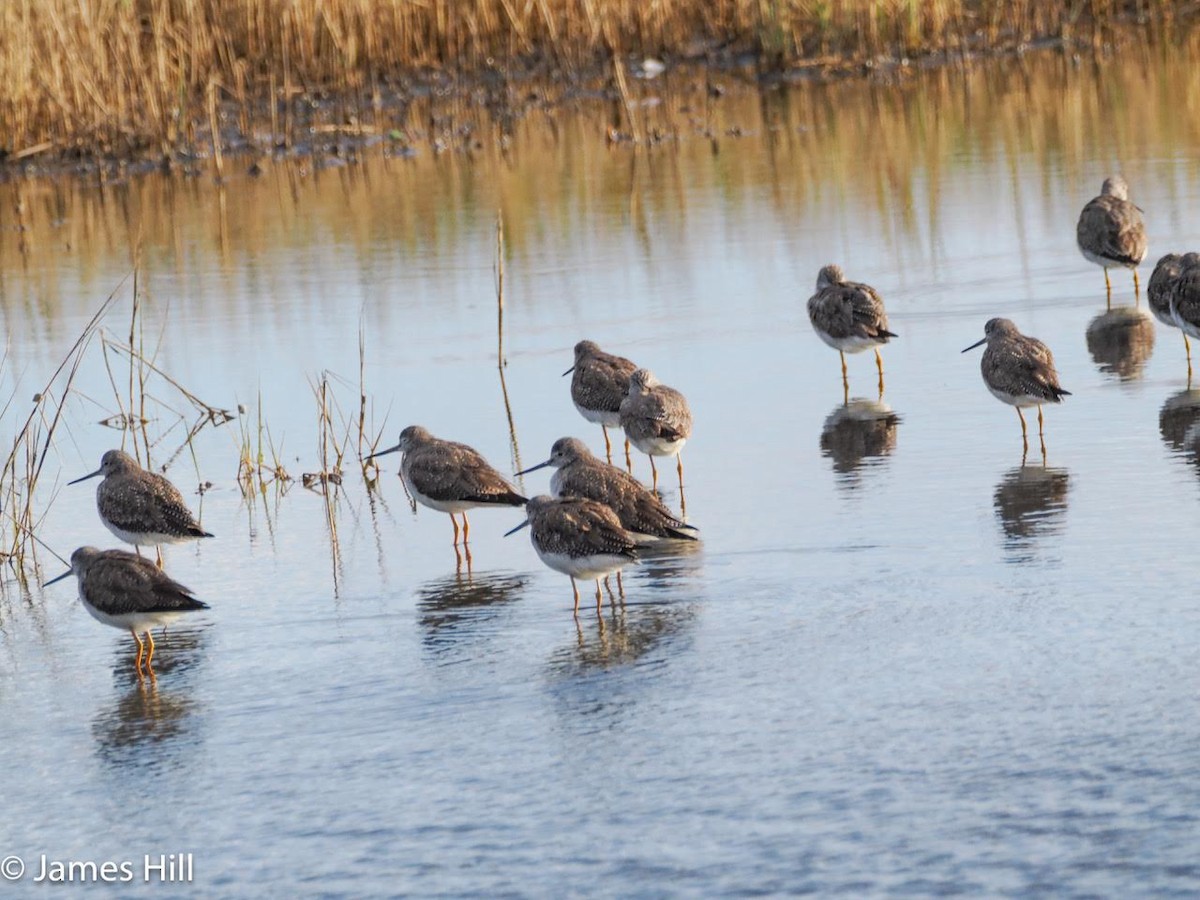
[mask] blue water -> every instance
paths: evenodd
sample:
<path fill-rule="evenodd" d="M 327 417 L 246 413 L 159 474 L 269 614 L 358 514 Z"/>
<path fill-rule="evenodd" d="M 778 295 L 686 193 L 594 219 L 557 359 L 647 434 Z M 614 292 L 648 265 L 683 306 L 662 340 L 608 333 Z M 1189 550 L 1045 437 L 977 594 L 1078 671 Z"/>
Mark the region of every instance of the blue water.
<path fill-rule="evenodd" d="M 816 134 L 788 119 L 712 149 L 699 139 L 647 153 L 605 148 L 586 108 L 552 149 L 532 123 L 518 134 L 514 157 L 384 159 L 298 176 L 285 164 L 227 186 L 149 178 L 103 188 L 22 182 L 30 231 L 0 230 L 0 284 L 8 333 L 6 441 L 86 320 L 128 272 L 137 223 L 143 227 L 143 340 L 162 369 L 209 404 L 262 416 L 292 476 L 320 468 L 315 383 L 328 372 L 342 434 L 358 411 L 358 328 L 363 327 L 370 433 L 389 446 L 407 423 L 474 445 L 506 473 L 544 459 L 554 438 L 573 433 L 602 449 L 601 434 L 573 411 L 562 373 L 583 336 L 633 358 L 688 395 L 697 425 L 684 454 L 687 514 L 704 536 L 699 547 L 656 554 L 625 573 L 625 603 L 572 616 L 569 581 L 539 564 L 514 509 L 472 515 L 472 567 L 456 562 L 445 515 L 408 508 L 392 455 L 373 494 L 351 464 L 333 503 L 334 541 L 323 496 L 299 486 L 247 500 L 237 486 L 238 424 L 205 429 L 168 469 L 217 539 L 167 550 L 167 570 L 213 607 L 160 639 L 154 684 L 135 679 L 130 638 L 93 621 L 74 598 L 73 580 L 25 593 L 11 578 L 0 602 L 0 745 L 6 758 L 0 855 L 22 857 L 28 894 L 41 859 L 130 862 L 136 877 L 112 893 L 162 893 L 142 878 L 145 855 L 192 854 L 193 891 L 208 896 L 843 894 L 849 896 L 1196 896 L 1199 790 L 1195 674 L 1200 664 L 1200 607 L 1190 555 L 1200 517 L 1195 400 L 1177 332 L 1135 325 L 1136 347 L 1105 352 L 1103 276 L 1073 246 L 1076 214 L 1118 163 L 1149 223 L 1151 255 L 1200 246 L 1189 134 L 1129 131 L 1068 153 L 1024 139 L 1004 145 L 982 124 L 952 143 L 921 129 L 928 105 L 906 101 L 895 113 L 916 164 L 898 173 L 836 159 L 857 132 L 844 124 Z M 95 424 L 118 407 L 97 339 L 88 351 L 43 478 L 38 535 L 63 557 L 81 543 L 116 546 L 95 516 L 93 482 L 71 487 L 122 434 Z M 1017 417 L 984 390 L 972 344 L 991 315 L 1005 315 L 1052 347 L 1069 399 L 1046 413 L 1047 457 L 1023 456 Z M 803 308 L 820 266 L 833 260 L 883 292 L 898 339 L 884 350 L 888 390 L 878 406 L 870 355 L 850 358 L 852 416 L 843 407 L 837 357 L 812 334 Z M 970 122 L 1013 100 L 1012 80 L 987 81 L 989 99 L 954 89 L 953 74 L 908 89 Z M 193 414 L 173 387 L 151 378 L 155 462 L 171 459 Z M 495 218 L 505 211 L 505 381 L 514 427 L 511 434 L 496 364 Z M 831 99 L 869 123 L 881 95 L 845 85 L 794 88 L 793 104 Z M 1091 98 L 1101 86 L 1051 65 L 1033 72 L 1046 92 Z M 131 286 L 125 283 L 104 325 L 110 341 L 128 339 Z M 729 122 L 756 122 L 758 99 L 733 94 L 719 112 Z M 1116 272 L 1113 306 L 1133 302 L 1129 273 Z M 672 465 L 659 468 L 667 503 L 681 503 Z M 1116 70 L 1122 78 L 1166 78 L 1159 70 Z M 43 581 L 63 566 L 40 550 Z M 544 492 L 546 471 L 522 484 Z M 1056 111 L 1029 115 L 1051 129 Z"/>

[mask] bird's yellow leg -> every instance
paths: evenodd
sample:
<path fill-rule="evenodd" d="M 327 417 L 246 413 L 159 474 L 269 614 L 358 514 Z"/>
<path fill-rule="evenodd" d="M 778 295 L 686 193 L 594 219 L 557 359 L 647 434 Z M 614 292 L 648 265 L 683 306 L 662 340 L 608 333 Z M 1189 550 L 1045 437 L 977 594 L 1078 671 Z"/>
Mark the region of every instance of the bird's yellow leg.
<path fill-rule="evenodd" d="M 625 593 L 623 587 L 621 572 L 619 570 L 616 574 L 617 583 L 619 596 L 623 599 L 625 597 Z"/>
<path fill-rule="evenodd" d="M 676 454 L 677 460 L 677 470 L 680 490 L 682 494 L 684 488 L 682 459 L 681 452 Z"/>
<path fill-rule="evenodd" d="M 602 609 L 602 595 L 601 582 L 598 577 L 596 580 L 596 604 L 598 614 Z"/>
<path fill-rule="evenodd" d="M 1015 407 L 1019 417 L 1021 424 L 1023 437 L 1026 437 L 1027 433 L 1027 428 L 1026 421 L 1020 408 L 1021 407 Z"/>
<path fill-rule="evenodd" d="M 151 664 L 155 649 L 155 644 L 150 630 L 145 631 L 147 647 L 148 646 L 146 658 L 144 663 L 147 671 L 151 671 Z"/>
<path fill-rule="evenodd" d="M 611 445 L 606 426 L 602 424 L 602 431 L 604 436 L 607 462 L 611 465 L 612 464 Z"/>
<path fill-rule="evenodd" d="M 574 611 L 576 615 L 578 612 L 580 597 L 576 581 L 573 576 L 570 577 L 574 598 Z"/>
<path fill-rule="evenodd" d="M 656 467 L 654 461 L 653 455 L 648 455 L 650 461 L 652 469 L 652 490 L 656 490 L 657 486 L 657 474 Z"/>
<path fill-rule="evenodd" d="M 1038 415 L 1039 435 L 1042 435 L 1044 432 L 1044 424 L 1043 409 L 1040 403 L 1038 406 Z"/>
<path fill-rule="evenodd" d="M 466 511 L 465 510 L 461 513 L 463 521 L 463 529 L 462 540 L 464 545 L 466 545 L 469 539 L 469 519 Z"/>
<path fill-rule="evenodd" d="M 1133 275 L 1135 290 L 1135 307 L 1140 301 L 1140 281 L 1136 267 L 1133 271 Z"/>
<path fill-rule="evenodd" d="M 143 643 L 139 634 L 131 628 L 130 632 L 134 639 L 137 645 L 138 651 L 135 663 L 135 667 L 139 675 L 142 673 L 142 666 L 144 647 Z"/>
<path fill-rule="evenodd" d="M 632 467 L 631 446 L 627 436 L 624 441 L 624 446 L 627 469 L 628 473 L 632 475 Z"/>
<path fill-rule="evenodd" d="M 1185 345 L 1185 352 L 1187 361 L 1188 379 L 1187 386 L 1190 390 L 1192 378 L 1192 366 L 1190 354 L 1190 342 L 1186 332 L 1182 332 Z"/>
<path fill-rule="evenodd" d="M 878 348 L 874 349 L 879 379 L 878 384 L 878 390 L 880 398 L 882 398 L 884 391 L 884 372 L 881 354 Z"/>
<path fill-rule="evenodd" d="M 163 569 L 164 562 L 163 557 L 161 551 L 161 546 L 156 545 L 156 564 L 159 569 Z"/>
<path fill-rule="evenodd" d="M 459 536 L 460 532 L 458 523 L 453 513 L 449 513 L 453 528 L 453 545 L 457 547 L 459 540 Z"/>
<path fill-rule="evenodd" d="M 841 359 L 841 368 L 843 379 L 844 390 L 848 393 L 848 372 L 845 354 L 843 351 L 838 351 Z"/>

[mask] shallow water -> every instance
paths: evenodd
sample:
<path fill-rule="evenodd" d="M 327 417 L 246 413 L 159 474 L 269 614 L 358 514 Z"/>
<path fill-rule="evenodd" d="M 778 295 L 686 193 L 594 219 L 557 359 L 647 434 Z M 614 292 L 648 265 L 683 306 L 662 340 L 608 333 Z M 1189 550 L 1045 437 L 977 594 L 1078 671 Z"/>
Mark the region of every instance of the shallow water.
<path fill-rule="evenodd" d="M 237 487 L 237 424 L 200 432 L 192 455 L 180 452 L 184 403 L 167 383 L 151 380 L 154 457 L 187 492 L 218 538 L 167 552 L 167 569 L 213 607 L 159 642 L 156 684 L 133 678 L 131 641 L 88 617 L 69 582 L 26 596 L 12 583 L 0 603 L 0 740 L 7 762 L 0 855 L 18 854 L 35 876 L 40 859 L 132 862 L 141 889 L 144 855 L 192 853 L 194 886 L 211 895 L 844 893 L 848 895 L 1193 896 L 1200 888 L 1196 695 L 1200 610 L 1188 555 L 1200 517 L 1200 392 L 1189 391 L 1180 336 L 1131 312 L 1132 279 L 1117 271 L 1110 314 L 1101 273 L 1074 248 L 1074 218 L 1117 167 L 1147 215 L 1151 255 L 1200 246 L 1196 95 L 1187 57 L 1153 52 L 1089 67 L 1046 57 L 910 76 L 893 85 L 800 86 L 759 96 L 734 86 L 717 101 L 668 81 L 644 85 L 646 125 L 694 122 L 679 143 L 644 152 L 603 143 L 606 108 L 520 122 L 508 150 L 386 159 L 376 152 L 343 169 L 284 162 L 225 185 L 152 176 L 111 185 L 27 182 L 0 187 L 0 287 L 8 339 L 6 435 L 104 297 L 122 291 L 105 324 L 112 340 L 127 339 L 132 248 L 141 235 L 144 340 L 162 369 L 212 405 L 261 413 L 292 475 L 320 468 L 315 381 L 330 371 L 339 423 L 357 413 L 360 322 L 371 430 L 387 444 L 410 422 L 474 445 L 506 472 L 543 460 L 557 436 L 602 437 L 573 411 L 562 373 L 582 336 L 633 357 L 689 396 L 698 426 L 684 454 L 687 512 L 703 544 L 653 555 L 625 574 L 626 603 L 572 617 L 568 580 L 541 567 L 513 510 L 473 514 L 471 571 L 457 566 L 445 515 L 409 509 L 391 457 L 375 494 L 352 472 L 335 500 L 333 541 L 322 496 L 298 486 L 248 502 Z M 48 465 L 39 535 L 63 556 L 81 543 L 115 545 L 94 516 L 92 483 L 71 487 L 121 435 L 95 423 L 118 410 L 97 342 L 88 353 Z M 1017 418 L 983 389 L 973 344 L 989 316 L 1004 315 L 1051 345 L 1070 399 L 1046 412 L 1048 456 L 1023 459 Z M 883 291 L 898 339 L 886 348 L 887 392 L 879 405 L 870 355 L 850 359 L 851 405 L 843 408 L 837 357 L 812 334 L 803 308 L 820 266 L 831 260 Z M 505 221 L 505 378 L 512 432 L 496 364 L 495 217 Z M 674 471 L 662 466 L 665 499 L 679 507 Z M 542 471 L 524 479 L 526 493 L 547 490 Z M 62 569 L 44 553 L 42 580 Z"/>

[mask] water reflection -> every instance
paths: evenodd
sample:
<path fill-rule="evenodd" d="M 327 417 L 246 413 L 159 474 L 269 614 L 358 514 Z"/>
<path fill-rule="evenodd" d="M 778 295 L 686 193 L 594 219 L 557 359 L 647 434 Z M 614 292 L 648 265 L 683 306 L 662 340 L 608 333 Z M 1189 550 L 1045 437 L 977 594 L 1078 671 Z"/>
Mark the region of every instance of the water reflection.
<path fill-rule="evenodd" d="M 1024 562 L 1032 558 L 1033 551 L 1040 540 L 1061 530 L 1069 492 L 1069 473 L 1066 469 L 1049 467 L 1045 465 L 1027 465 L 1023 464 L 1005 474 L 995 489 L 994 506 L 1005 536 L 1004 547 L 1010 553 L 1009 562 Z"/>
<path fill-rule="evenodd" d="M 433 649 L 445 649 L 462 641 L 473 635 L 490 634 L 489 624 L 497 621 L 507 606 L 522 595 L 528 582 L 528 575 L 507 572 L 477 574 L 461 573 L 432 580 L 417 589 L 416 594 L 421 627 L 425 630 L 424 643 Z"/>
<path fill-rule="evenodd" d="M 124 686 L 114 705 L 97 713 L 92 722 L 97 755 L 116 769 L 129 769 L 142 775 L 155 766 L 179 766 L 194 754 L 193 747 L 200 742 L 195 728 L 197 704 L 191 695 L 190 674 L 204 657 L 205 629 L 169 631 L 158 639 L 154 662 L 155 678 L 137 678 L 133 665 L 136 654 L 123 643 L 113 667 L 114 680 Z"/>
<path fill-rule="evenodd" d="M 550 660 L 549 667 L 556 675 L 574 677 L 595 669 L 608 669 L 637 663 L 653 650 L 676 640 L 696 616 L 694 607 L 654 603 L 634 603 L 607 607 L 603 613 L 595 616 L 581 614 L 576 621 L 576 639 L 574 644 L 557 651 Z"/>
<path fill-rule="evenodd" d="M 631 575 L 638 585 L 653 588 L 662 588 L 693 579 L 700 574 L 703 545 L 702 541 L 665 541 L 638 548 L 639 561 L 636 566 L 625 570 L 624 577 L 626 592 L 630 590 Z"/>
<path fill-rule="evenodd" d="M 1087 327 L 1086 340 L 1089 352 L 1101 371 L 1107 374 L 1114 374 L 1123 381 L 1139 378 L 1153 351 L 1156 331 L 1153 318 L 1147 311 L 1134 307 L 1125 306 L 1113 308 L 1094 318 Z"/>
<path fill-rule="evenodd" d="M 1159 419 L 1159 429 L 1163 440 L 1174 454 L 1181 456 L 1196 464 L 1200 464 L 1200 389 L 1186 389 L 1168 397 L 1160 410 Z"/>
<path fill-rule="evenodd" d="M 843 405 L 839 405 L 825 420 L 820 439 L 821 454 L 831 458 L 839 484 L 851 488 L 858 487 L 860 471 L 864 465 L 876 465 L 895 450 L 900 417 L 883 401 L 856 398 Z"/>

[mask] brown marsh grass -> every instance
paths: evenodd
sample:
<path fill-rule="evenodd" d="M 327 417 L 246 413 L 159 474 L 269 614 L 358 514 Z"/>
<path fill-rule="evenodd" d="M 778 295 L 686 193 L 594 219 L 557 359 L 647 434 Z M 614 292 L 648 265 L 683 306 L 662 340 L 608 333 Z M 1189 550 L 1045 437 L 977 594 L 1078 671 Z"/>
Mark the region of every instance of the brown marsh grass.
<path fill-rule="evenodd" d="M 223 142 L 232 134 L 238 142 L 267 147 L 293 139 L 296 121 L 325 106 L 330 114 L 322 129 L 383 133 L 392 129 L 391 108 L 405 104 L 411 78 L 445 86 L 446 76 L 482 75 L 476 84 L 504 86 L 505 77 L 530 73 L 578 78 L 603 72 L 625 81 L 618 61 L 631 55 L 714 61 L 746 56 L 761 69 L 781 70 L 801 65 L 827 66 L 892 57 L 1010 48 L 1045 38 L 1100 44 L 1110 39 L 1117 24 L 1131 23 L 1169 29 L 1194 4 L 1161 0 L 1084 0 L 1067 4 L 1028 0 L 826 0 L 811 2 L 772 0 L 526 0 L 427 0 L 93 0 L 10 0 L 0 5 L 0 133 L 10 160 L 46 153 L 170 156 L 203 148 L 221 167 Z"/>

